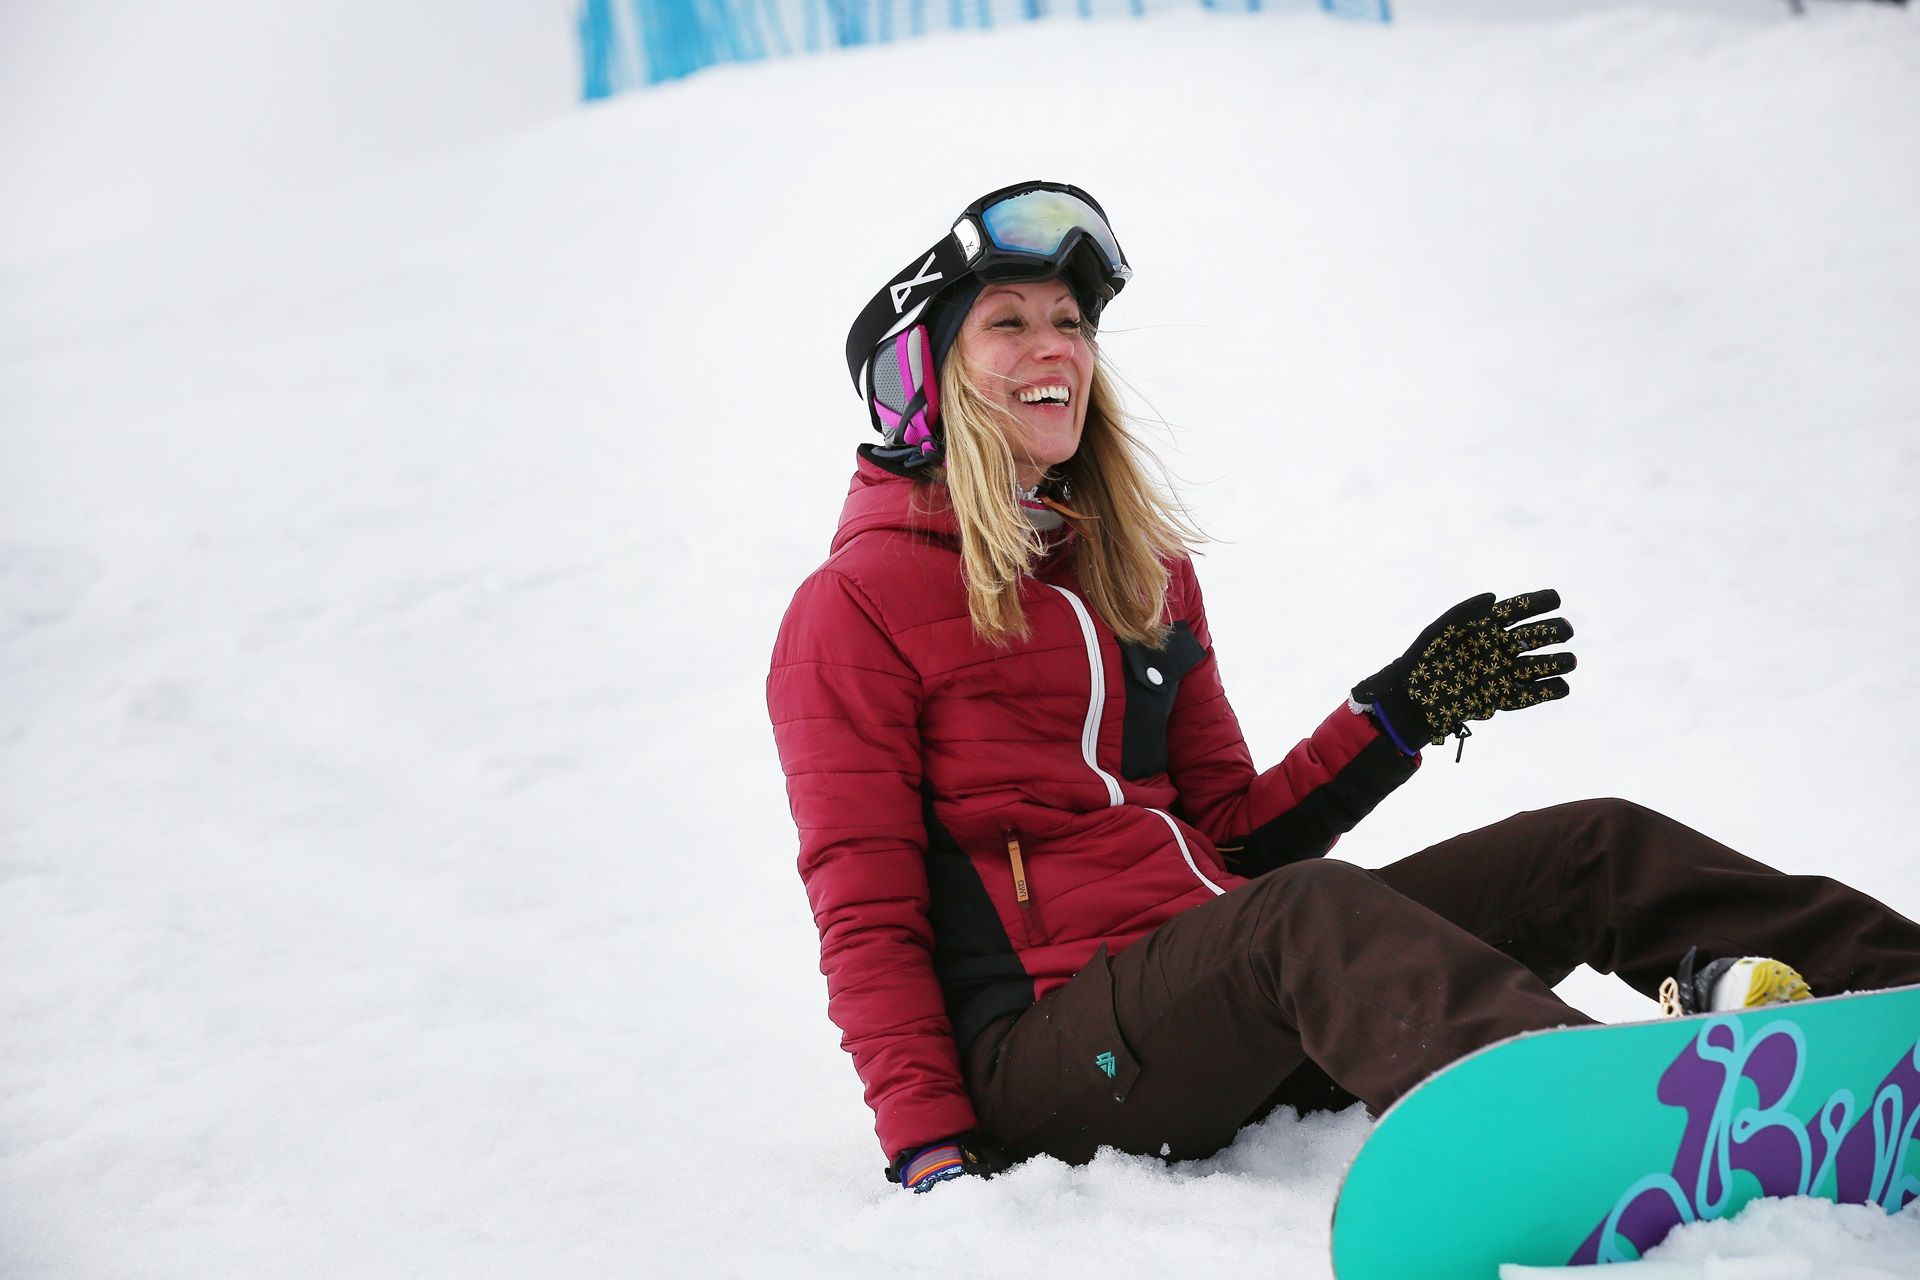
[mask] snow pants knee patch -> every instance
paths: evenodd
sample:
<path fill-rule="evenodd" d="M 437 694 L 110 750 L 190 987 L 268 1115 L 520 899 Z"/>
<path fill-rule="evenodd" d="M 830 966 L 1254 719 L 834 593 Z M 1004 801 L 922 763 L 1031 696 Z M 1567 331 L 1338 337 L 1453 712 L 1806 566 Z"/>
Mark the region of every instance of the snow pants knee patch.
<path fill-rule="evenodd" d="M 1084 1162 L 1123 1128 L 1125 1106 L 1142 1068 L 1120 1031 L 1114 1008 L 1114 983 L 1107 951 L 1103 945 L 1074 978 L 1010 1022 L 991 1026 L 968 1047 L 965 1066 L 968 1083 L 983 1130 L 1010 1154 L 1020 1159 L 1043 1151 L 1072 1162 Z"/>
<path fill-rule="evenodd" d="M 1102 1147 L 1172 1159 L 1203 1158 L 1226 1146 L 1302 1059 L 1298 1038 L 1275 1018 L 1273 1002 L 1261 989 L 1246 956 L 1269 890 L 1244 887 L 1176 919 L 1113 957 L 1103 947 L 1076 976 L 1025 1012 L 989 1027 L 966 1051 L 966 1076 L 983 1129 L 1017 1159 L 1042 1152 L 1070 1162 L 1088 1161 Z"/>

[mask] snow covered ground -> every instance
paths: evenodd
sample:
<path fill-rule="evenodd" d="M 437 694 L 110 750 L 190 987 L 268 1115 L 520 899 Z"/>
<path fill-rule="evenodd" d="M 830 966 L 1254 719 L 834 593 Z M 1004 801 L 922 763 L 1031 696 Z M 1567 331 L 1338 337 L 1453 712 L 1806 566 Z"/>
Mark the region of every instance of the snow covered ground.
<path fill-rule="evenodd" d="M 142 0 L 0 0 L 0 257 L 0 266 L 26 262 L 52 248 L 73 253 L 211 208 L 269 207 L 289 190 L 313 190 L 367 172 L 404 167 L 566 114 L 580 97 L 574 0 Z"/>
<path fill-rule="evenodd" d="M 1227 681 L 1259 757 L 1274 757 L 1441 609 L 1474 591 L 1558 587 L 1581 633 L 1575 697 L 1486 727 L 1459 765 L 1437 758 L 1338 850 L 1369 866 L 1518 809 L 1596 793 L 1633 796 L 1777 864 L 1835 874 L 1920 915 L 1914 827 L 1920 715 L 1920 409 L 1920 163 L 1920 27 L 1885 6 L 1680 11 L 1625 6 L 1368 27 L 1276 16 L 1053 26 L 717 72 L 297 200 L 269 192 L 84 253 L 7 254 L 0 295 L 0 1276 L 893 1275 L 908 1266 L 1114 1278 L 1189 1269 L 1325 1277 L 1326 1216 L 1361 1117 L 1277 1118 L 1197 1167 L 1110 1157 L 907 1198 L 882 1183 L 868 1115 L 830 1024 L 761 691 L 771 636 L 794 584 L 823 554 L 863 420 L 839 359 L 845 325 L 873 288 L 981 189 L 1041 173 L 1097 191 L 1139 270 L 1103 335 L 1215 543 L 1201 564 Z M 1671 1244 L 1687 1275 L 1910 1275 L 1917 1221 L 1793 1204 Z M 1641 1016 L 1645 1003 L 1597 975 L 1576 975 L 1568 997 L 1603 1016 Z"/>

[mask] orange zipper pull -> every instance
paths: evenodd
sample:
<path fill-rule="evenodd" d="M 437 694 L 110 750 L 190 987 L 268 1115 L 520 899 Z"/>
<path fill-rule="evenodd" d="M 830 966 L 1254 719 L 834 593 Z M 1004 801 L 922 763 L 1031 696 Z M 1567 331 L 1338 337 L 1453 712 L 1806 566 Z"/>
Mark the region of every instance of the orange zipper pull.
<path fill-rule="evenodd" d="M 1030 904 L 1030 897 L 1019 840 L 1011 828 L 1005 828 L 1006 846 L 1012 871 L 1017 901 L 1024 907 Z"/>
<path fill-rule="evenodd" d="M 1046 931 L 1042 921 L 1038 903 L 1034 900 L 1025 869 L 1023 852 L 1017 830 L 1009 824 L 1001 828 L 1010 865 L 1020 918 L 1029 946 L 1043 945 L 1046 940 Z"/>

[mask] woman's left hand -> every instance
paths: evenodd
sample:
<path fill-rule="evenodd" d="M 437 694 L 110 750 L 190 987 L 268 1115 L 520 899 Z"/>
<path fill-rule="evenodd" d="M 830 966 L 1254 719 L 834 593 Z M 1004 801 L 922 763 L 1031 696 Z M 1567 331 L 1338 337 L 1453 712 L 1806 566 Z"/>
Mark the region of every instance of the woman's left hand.
<path fill-rule="evenodd" d="M 1467 736 L 1466 722 L 1566 697 L 1571 690 L 1563 676 L 1578 665 L 1573 653 L 1535 654 L 1536 650 L 1568 641 L 1575 632 L 1564 617 L 1525 621 L 1560 607 L 1557 591 L 1545 590 L 1498 601 L 1491 592 L 1461 602 L 1430 625 L 1398 660 L 1353 688 L 1353 702 L 1372 708 L 1405 754 L 1416 754 L 1421 743 L 1439 744 L 1449 735 Z"/>

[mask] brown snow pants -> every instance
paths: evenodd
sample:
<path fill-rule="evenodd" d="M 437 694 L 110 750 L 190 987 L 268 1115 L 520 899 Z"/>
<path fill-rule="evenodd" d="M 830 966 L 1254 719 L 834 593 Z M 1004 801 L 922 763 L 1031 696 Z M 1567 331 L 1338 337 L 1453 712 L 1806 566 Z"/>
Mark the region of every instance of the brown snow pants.
<path fill-rule="evenodd" d="M 1826 877 L 1781 874 L 1651 810 L 1618 800 L 1593 800 L 1522 813 L 1372 872 L 1334 859 L 1285 866 L 1176 918 L 1115 956 L 1100 950 L 1074 978 L 1023 1012 L 992 1023 L 965 1048 L 964 1071 L 984 1133 L 1015 1159 L 1042 1153 L 1084 1162 L 1101 1146 L 1183 1160 L 1208 1155 L 1228 1144 L 1240 1127 L 1280 1104 L 1309 1109 L 1365 1102 L 1376 1114 L 1439 1067 L 1503 1037 L 1533 1029 L 1591 1022 L 1549 989 L 1582 963 L 1613 973 L 1650 998 L 1690 945 L 1710 955 L 1772 954 L 1798 967 L 1817 994 L 1920 982 L 1920 926 L 1865 895 Z"/>

